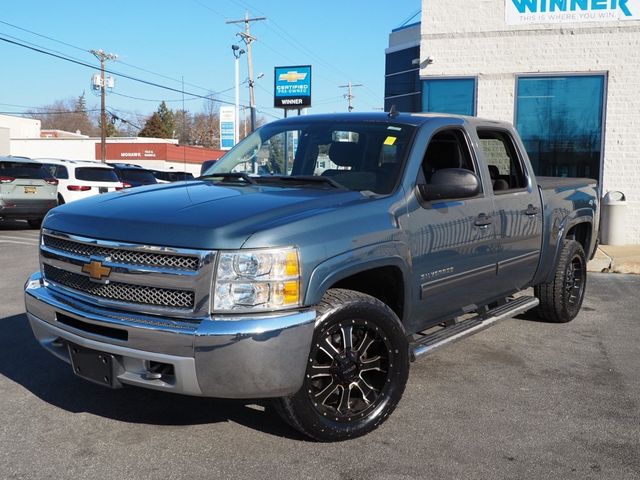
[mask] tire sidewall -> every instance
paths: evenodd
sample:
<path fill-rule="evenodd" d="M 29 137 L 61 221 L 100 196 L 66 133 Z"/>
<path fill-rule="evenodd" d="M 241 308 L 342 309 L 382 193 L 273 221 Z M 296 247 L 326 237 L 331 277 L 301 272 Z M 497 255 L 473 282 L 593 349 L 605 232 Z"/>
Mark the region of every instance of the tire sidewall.
<path fill-rule="evenodd" d="M 576 317 L 580 310 L 585 294 L 587 278 L 586 263 L 586 257 L 582 247 L 577 241 L 568 241 L 565 247 L 565 256 L 564 260 L 558 269 L 556 281 L 564 284 L 568 269 L 572 267 L 573 261 L 577 258 L 580 262 L 580 267 L 582 278 L 581 290 L 578 299 L 572 306 L 569 302 L 570 294 L 562 287 L 561 306 L 561 319 L 566 322 Z"/>
<path fill-rule="evenodd" d="M 409 366 L 408 346 L 404 330 L 396 315 L 384 304 L 371 297 L 362 295 L 356 300 L 352 300 L 321 313 L 313 337 L 314 345 L 323 338 L 324 334 L 337 324 L 345 323 L 353 319 L 363 319 L 377 327 L 389 340 L 391 346 L 390 359 L 395 365 L 395 369 L 380 393 L 383 397 L 378 405 L 366 417 L 347 423 L 334 421 L 318 412 L 308 394 L 307 373 L 303 387 L 293 396 L 292 401 L 298 413 L 298 418 L 303 427 L 317 439 L 324 441 L 342 440 L 362 435 L 374 429 L 391 414 L 403 394 L 408 376 Z"/>

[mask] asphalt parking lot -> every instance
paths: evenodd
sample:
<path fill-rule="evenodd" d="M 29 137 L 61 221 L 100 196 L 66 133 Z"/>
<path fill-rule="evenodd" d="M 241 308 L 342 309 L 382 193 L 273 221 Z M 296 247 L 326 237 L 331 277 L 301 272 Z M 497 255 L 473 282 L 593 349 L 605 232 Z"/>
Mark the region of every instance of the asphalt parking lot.
<path fill-rule="evenodd" d="M 266 405 L 201 398 L 190 398 L 132 388 L 111 391 L 75 378 L 68 366 L 42 350 L 33 338 L 23 310 L 22 286 L 28 274 L 37 269 L 38 233 L 21 222 L 0 222 L 0 479 L 213 479 L 217 478 L 342 479 L 639 479 L 640 471 L 640 275 L 590 274 L 584 309 L 572 323 L 561 325 L 543 323 L 530 316 L 511 319 L 413 364 L 407 389 L 399 407 L 381 428 L 362 438 L 337 444 L 321 444 L 306 440 L 281 422 Z"/>

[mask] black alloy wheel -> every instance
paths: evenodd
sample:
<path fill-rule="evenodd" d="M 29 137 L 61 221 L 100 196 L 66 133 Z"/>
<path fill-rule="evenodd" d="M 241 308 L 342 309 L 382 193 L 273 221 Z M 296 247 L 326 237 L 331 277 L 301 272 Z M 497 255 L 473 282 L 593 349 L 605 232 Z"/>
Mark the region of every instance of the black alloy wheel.
<path fill-rule="evenodd" d="M 577 316 L 581 308 L 585 293 L 587 280 L 586 257 L 582 245 L 574 240 L 565 240 L 557 264 L 553 280 L 548 283 L 539 284 L 534 287 L 534 294 L 539 299 L 540 303 L 537 309 L 538 316 L 547 321 L 558 323 L 568 322 Z"/>
<path fill-rule="evenodd" d="M 579 309 L 584 294 L 586 275 L 585 276 L 586 268 L 584 264 L 584 260 L 579 254 L 575 253 L 573 257 L 567 264 L 565 271 L 564 294 L 567 300 L 567 304 L 569 308 L 574 309 L 577 305 Z"/>
<path fill-rule="evenodd" d="M 409 365 L 408 343 L 404 328 L 395 313 L 385 304 L 375 298 L 359 292 L 341 289 L 330 289 L 317 306 L 317 320 L 303 385 L 295 395 L 278 399 L 274 403 L 276 409 L 285 421 L 305 435 L 321 441 L 339 441 L 363 435 L 377 428 L 394 410 L 402 395 L 408 377 Z"/>
<path fill-rule="evenodd" d="M 344 323 L 335 324 L 324 331 L 318 343 L 313 345 L 310 356 L 310 365 L 307 371 L 308 397 L 319 413 L 338 422 L 351 422 L 362 418 L 375 409 L 384 397 L 382 393 L 386 384 L 390 382 L 398 365 L 393 365 L 393 356 L 391 342 L 378 327 L 363 319 L 352 319 Z"/>

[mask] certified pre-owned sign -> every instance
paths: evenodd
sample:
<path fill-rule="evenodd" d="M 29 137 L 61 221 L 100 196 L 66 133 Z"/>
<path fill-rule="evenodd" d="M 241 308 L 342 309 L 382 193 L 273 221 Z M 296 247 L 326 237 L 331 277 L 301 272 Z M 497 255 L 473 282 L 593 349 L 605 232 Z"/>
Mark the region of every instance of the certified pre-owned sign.
<path fill-rule="evenodd" d="M 291 66 L 289 67 L 275 67 L 274 98 L 274 108 L 299 109 L 311 106 L 311 66 Z"/>
<path fill-rule="evenodd" d="M 507 24 L 514 25 L 543 23 L 614 22 L 626 20 L 640 20 L 640 0 L 505 0 L 505 19 Z"/>

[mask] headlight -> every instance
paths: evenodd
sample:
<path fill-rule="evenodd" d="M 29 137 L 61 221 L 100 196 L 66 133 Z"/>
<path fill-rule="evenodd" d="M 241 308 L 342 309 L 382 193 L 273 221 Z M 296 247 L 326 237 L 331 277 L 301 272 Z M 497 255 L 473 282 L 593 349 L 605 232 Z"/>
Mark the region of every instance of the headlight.
<path fill-rule="evenodd" d="M 213 310 L 218 313 L 229 312 L 251 312 L 275 310 L 296 307 L 300 305 L 300 271 L 298 253 L 296 248 L 285 248 L 281 249 L 257 250 L 245 250 L 229 252 L 221 252 L 218 257 L 214 288 L 214 301 Z"/>

